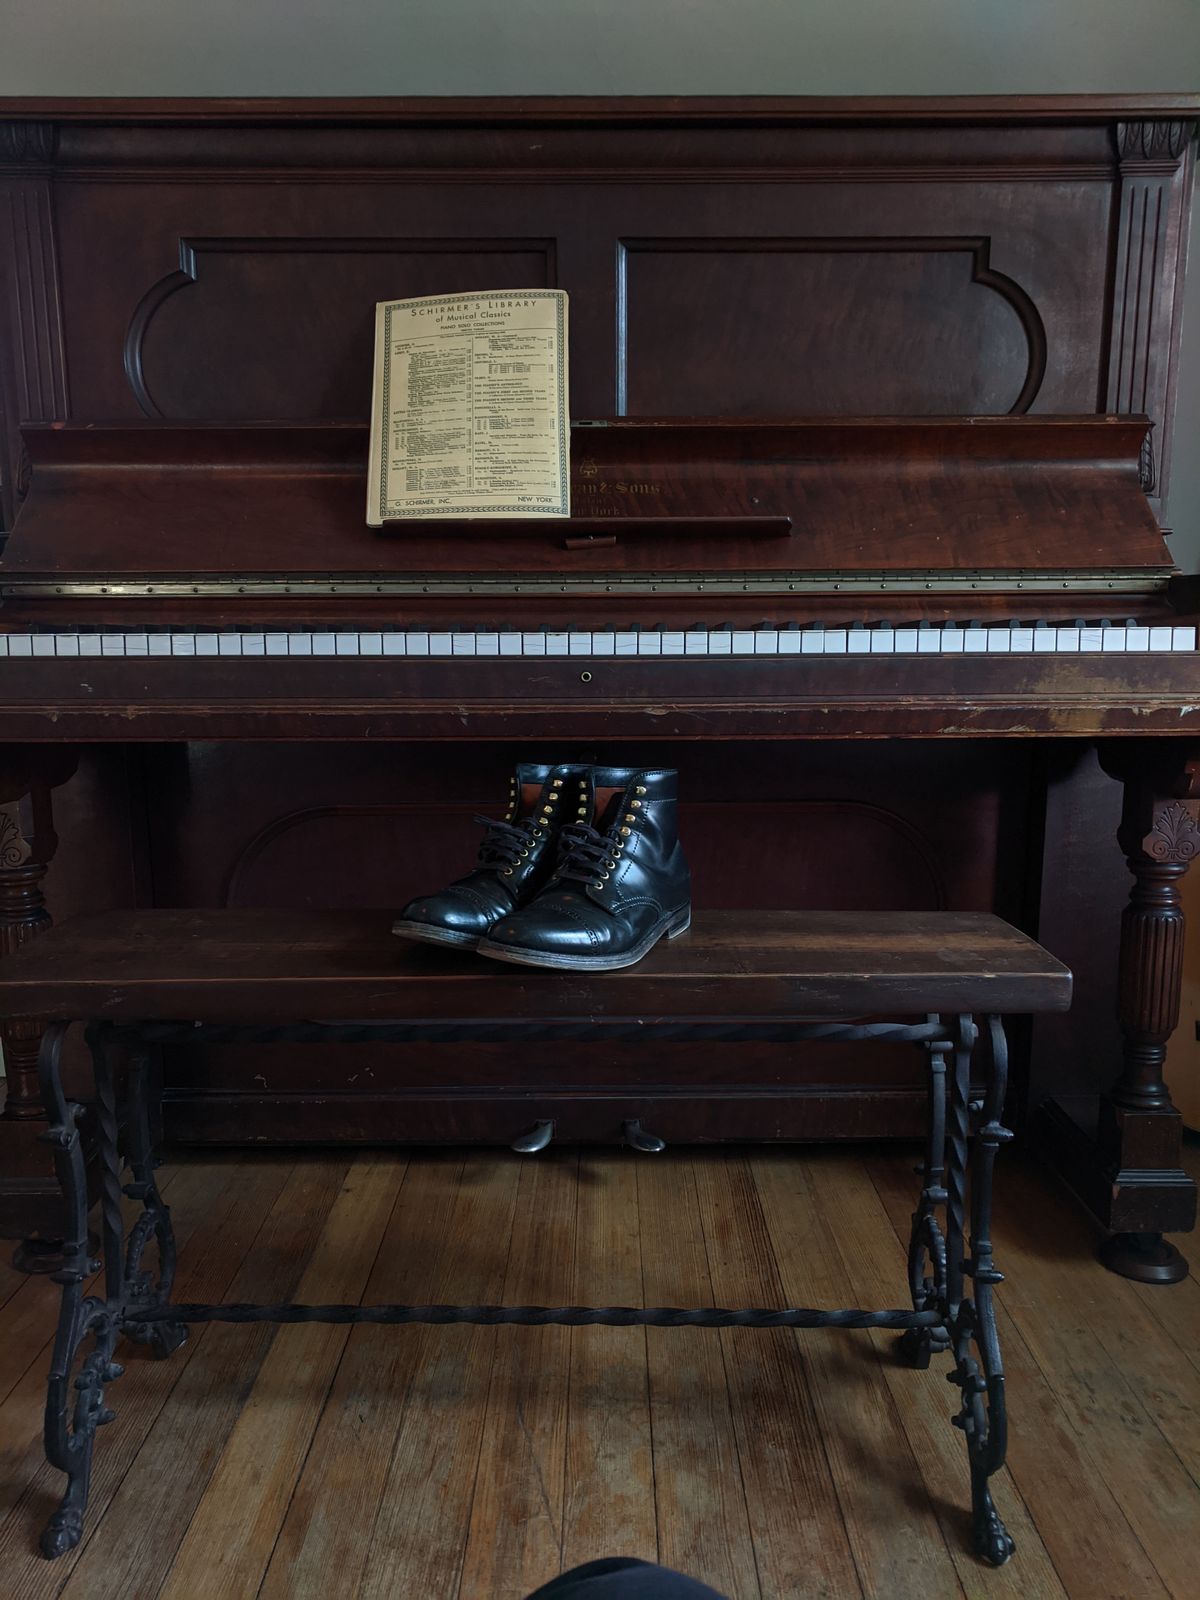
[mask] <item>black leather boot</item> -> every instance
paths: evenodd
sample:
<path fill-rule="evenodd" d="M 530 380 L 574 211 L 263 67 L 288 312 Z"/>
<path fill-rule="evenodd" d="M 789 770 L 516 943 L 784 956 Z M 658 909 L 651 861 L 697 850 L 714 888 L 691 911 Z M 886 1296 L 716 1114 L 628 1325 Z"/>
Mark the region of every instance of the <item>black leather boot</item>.
<path fill-rule="evenodd" d="M 474 870 L 439 892 L 417 898 L 405 906 L 391 929 L 396 935 L 416 940 L 473 949 L 494 924 L 528 902 L 547 882 L 556 865 L 559 839 L 564 825 L 590 816 L 591 786 L 583 767 L 519 764 L 511 779 L 504 821 L 477 816 L 474 820 L 486 829 Z"/>
<path fill-rule="evenodd" d="M 643 770 L 593 767 L 589 772 L 592 791 L 591 820 L 575 820 L 561 831 L 558 866 L 544 889 L 524 908 L 496 923 L 478 947 L 478 953 L 510 962 L 567 970 L 595 971 L 626 967 L 639 961 L 664 934 L 674 938 L 690 925 L 690 873 L 677 835 L 677 773 L 673 770 Z"/>

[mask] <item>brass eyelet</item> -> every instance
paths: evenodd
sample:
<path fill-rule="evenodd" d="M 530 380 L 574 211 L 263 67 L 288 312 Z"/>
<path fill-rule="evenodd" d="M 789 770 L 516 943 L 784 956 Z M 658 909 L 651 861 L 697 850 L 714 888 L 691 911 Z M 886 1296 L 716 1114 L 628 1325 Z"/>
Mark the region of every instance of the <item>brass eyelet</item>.
<path fill-rule="evenodd" d="M 608 881 L 610 875 L 608 871 L 606 871 L 601 874 L 601 882 Z"/>
<path fill-rule="evenodd" d="M 543 815 L 548 815 L 552 814 L 552 808 L 549 804 L 543 807 Z"/>
<path fill-rule="evenodd" d="M 623 837 L 627 837 L 631 834 L 632 830 L 626 826 L 622 826 L 619 831 Z"/>
<path fill-rule="evenodd" d="M 513 868 L 507 867 L 502 869 L 502 875 L 507 876 L 513 875 Z"/>
<path fill-rule="evenodd" d="M 645 795 L 648 791 L 646 786 L 637 785 L 634 792 L 638 795 Z"/>
<path fill-rule="evenodd" d="M 527 858 L 529 854 L 529 850 L 519 850 L 519 857 L 523 859 Z"/>
<path fill-rule="evenodd" d="M 631 807 L 636 810 L 640 808 L 642 804 L 641 800 L 637 799 L 633 799 L 631 803 Z"/>
<path fill-rule="evenodd" d="M 631 812 L 625 814 L 625 821 L 631 823 L 637 820 L 635 815 Z"/>
<path fill-rule="evenodd" d="M 557 789 L 562 787 L 563 783 L 563 779 L 554 779 L 552 782 L 552 788 Z"/>

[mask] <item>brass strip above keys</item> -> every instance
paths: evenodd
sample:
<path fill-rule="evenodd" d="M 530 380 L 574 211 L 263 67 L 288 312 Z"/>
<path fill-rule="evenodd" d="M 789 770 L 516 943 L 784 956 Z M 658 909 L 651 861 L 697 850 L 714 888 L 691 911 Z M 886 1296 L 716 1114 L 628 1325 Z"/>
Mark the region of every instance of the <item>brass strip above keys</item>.
<path fill-rule="evenodd" d="M 1165 588 L 1170 576 L 1160 570 L 1116 569 L 1096 572 L 930 571 L 889 573 L 843 572 L 586 574 L 436 574 L 245 574 L 216 579 L 118 575 L 81 578 L 38 576 L 0 584 L 0 598 L 145 599 L 268 597 L 294 595 L 303 597 L 432 596 L 474 596 L 723 595 L 990 593 L 1151 593 Z"/>

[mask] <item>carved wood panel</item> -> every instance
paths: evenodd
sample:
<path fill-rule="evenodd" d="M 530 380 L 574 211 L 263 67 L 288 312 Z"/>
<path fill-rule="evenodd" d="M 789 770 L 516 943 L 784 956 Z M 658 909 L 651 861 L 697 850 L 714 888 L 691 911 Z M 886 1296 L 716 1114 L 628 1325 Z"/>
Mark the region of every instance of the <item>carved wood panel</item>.
<path fill-rule="evenodd" d="M 699 414 L 756 416 L 773 411 L 788 394 L 795 414 L 967 414 L 1025 412 L 1036 400 L 1046 371 L 1046 333 L 1036 306 L 1018 282 L 991 269 L 989 238 L 866 237 L 769 239 L 653 239 L 624 241 L 620 259 L 620 293 L 625 303 L 619 371 L 622 411 L 634 416 L 672 414 L 691 408 Z M 712 365 L 710 343 L 741 354 L 737 364 Z"/>

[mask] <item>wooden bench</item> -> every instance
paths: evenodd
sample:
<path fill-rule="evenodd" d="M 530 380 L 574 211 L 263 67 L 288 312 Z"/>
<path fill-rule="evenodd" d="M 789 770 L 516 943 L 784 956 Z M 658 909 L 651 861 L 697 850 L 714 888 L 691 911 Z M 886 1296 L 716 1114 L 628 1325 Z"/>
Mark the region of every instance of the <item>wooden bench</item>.
<path fill-rule="evenodd" d="M 639 966 L 609 974 L 563 974 L 487 961 L 392 939 L 385 914 L 138 910 L 81 918 L 31 943 L 0 964 L 0 1017 L 35 1017 L 47 1024 L 40 1053 L 41 1087 L 66 1208 L 61 1312 L 48 1389 L 45 1432 L 47 1457 L 69 1477 L 62 1502 L 42 1536 L 43 1553 L 58 1556 L 81 1538 L 95 1430 L 110 1418 L 104 1391 L 122 1372 L 113 1355 L 122 1334 L 167 1355 L 185 1339 L 189 1323 L 212 1321 L 334 1322 L 897 1328 L 904 1358 L 924 1367 L 934 1352 L 950 1350 L 968 1451 L 975 1550 L 992 1565 L 1006 1561 L 1014 1546 L 992 1503 L 987 1481 L 1005 1459 L 1004 1380 L 992 1303 L 991 1188 L 995 1151 L 1010 1136 L 1002 1124 L 1007 1065 L 1001 1015 L 1067 1009 L 1071 974 L 1033 941 L 992 916 L 969 914 L 709 913 L 697 918 L 688 938 L 662 943 Z M 174 1249 L 169 1212 L 154 1184 L 154 1049 L 178 1043 L 486 1040 L 517 1045 L 552 1039 L 688 1039 L 903 1040 L 920 1046 L 928 1063 L 930 1133 L 908 1251 L 911 1309 L 867 1310 L 576 1307 L 208 1305 L 171 1303 Z M 67 1031 L 84 1023 L 94 1070 L 93 1118 L 99 1153 L 103 1281 L 89 1296 L 88 1193 L 80 1126 L 89 1109 L 64 1093 L 61 1065 Z M 978 1016 L 988 1037 L 982 1093 L 971 1090 Z M 551 1118 L 541 1118 L 518 1147 L 532 1151 L 547 1141 Z M 122 1192 L 143 1205 L 127 1240 L 123 1237 Z M 662 1148 L 629 1118 L 625 1137 L 640 1150 Z M 968 1232 L 967 1181 L 972 1120 L 975 1133 Z"/>

